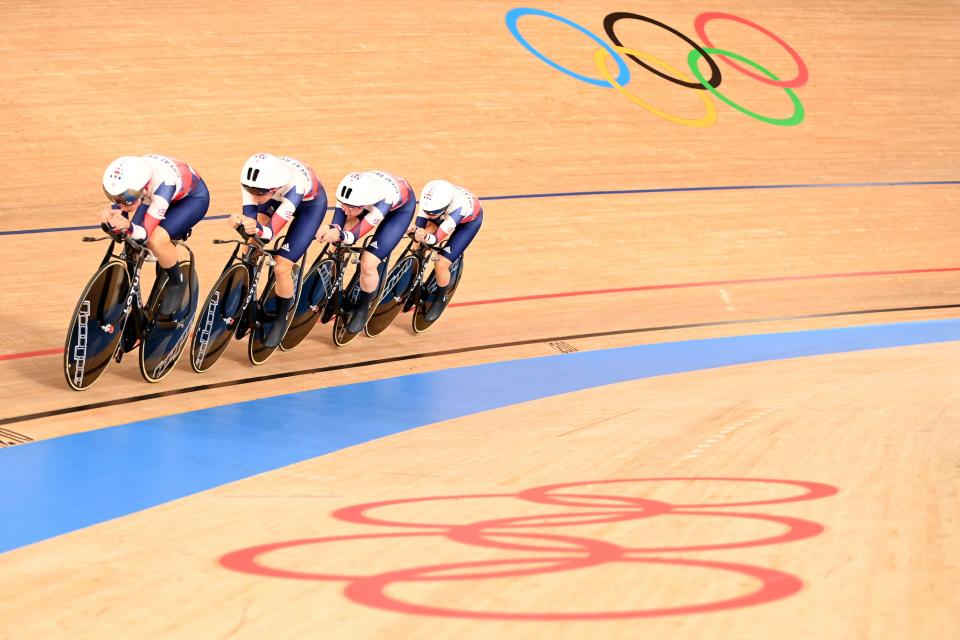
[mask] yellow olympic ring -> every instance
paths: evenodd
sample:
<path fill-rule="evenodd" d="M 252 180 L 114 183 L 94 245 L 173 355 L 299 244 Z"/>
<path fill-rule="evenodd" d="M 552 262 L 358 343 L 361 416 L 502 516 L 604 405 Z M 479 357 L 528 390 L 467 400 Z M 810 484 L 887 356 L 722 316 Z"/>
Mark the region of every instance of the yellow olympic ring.
<path fill-rule="evenodd" d="M 603 48 L 596 48 L 594 55 L 594 60 L 596 67 L 603 77 L 615 88 L 632 102 L 655 115 L 674 123 L 690 127 L 703 128 L 713 125 L 717 119 L 717 110 L 706 91 L 697 92 L 706 109 L 706 114 L 698 119 L 689 119 L 667 113 L 643 101 L 628 90 L 614 79 L 607 66 L 608 52 Z M 636 56 L 673 74 L 684 81 L 693 82 L 694 80 L 684 73 L 665 62 L 651 55 L 632 49 L 615 46 L 611 48 L 620 53 Z"/>

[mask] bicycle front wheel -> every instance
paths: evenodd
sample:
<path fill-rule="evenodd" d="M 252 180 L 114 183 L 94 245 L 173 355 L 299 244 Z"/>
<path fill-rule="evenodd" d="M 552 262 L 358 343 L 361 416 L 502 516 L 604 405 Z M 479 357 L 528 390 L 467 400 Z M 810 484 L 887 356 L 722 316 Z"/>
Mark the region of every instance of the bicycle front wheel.
<path fill-rule="evenodd" d="M 196 372 L 201 373 L 209 369 L 223 354 L 236 328 L 250 288 L 250 274 L 245 264 L 235 263 L 226 269 L 217 281 L 201 308 L 199 317 L 191 345 L 191 365 Z"/>
<path fill-rule="evenodd" d="M 365 329 L 367 336 L 374 337 L 383 332 L 394 320 L 401 311 L 405 301 L 414 288 L 416 276 L 418 275 L 420 263 L 418 258 L 414 255 L 409 255 L 396 264 L 387 278 L 384 287 L 384 291 L 379 303 L 372 313 Z"/>
<path fill-rule="evenodd" d="M 330 258 L 325 258 L 312 266 L 305 277 L 297 307 L 294 317 L 281 342 L 281 349 L 285 351 L 291 350 L 301 343 L 307 336 L 320 318 L 329 300 L 333 298 L 333 289 L 337 276 L 337 262 Z"/>
<path fill-rule="evenodd" d="M 64 352 L 64 371 L 66 380 L 71 388 L 78 391 L 87 389 L 94 384 L 105 371 L 118 347 L 126 318 L 123 313 L 130 290 L 130 279 L 124 263 L 111 261 L 100 267 L 87 284 L 73 313 L 67 334 Z"/>

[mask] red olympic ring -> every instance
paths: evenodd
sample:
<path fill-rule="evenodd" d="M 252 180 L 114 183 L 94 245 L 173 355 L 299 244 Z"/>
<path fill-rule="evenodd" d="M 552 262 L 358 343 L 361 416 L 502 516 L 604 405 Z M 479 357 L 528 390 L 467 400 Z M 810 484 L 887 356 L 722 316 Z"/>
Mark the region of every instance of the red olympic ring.
<path fill-rule="evenodd" d="M 437 617 L 520 621 L 578 621 L 658 617 L 709 612 L 762 604 L 788 597 L 802 588 L 802 582 L 794 576 L 777 570 L 743 564 L 684 559 L 650 558 L 624 558 L 615 562 L 645 563 L 710 568 L 738 573 L 760 580 L 760 588 L 746 595 L 701 604 L 640 610 L 571 613 L 567 612 L 490 612 L 437 607 L 406 602 L 387 595 L 386 590 L 396 582 L 423 581 L 422 574 L 439 572 L 476 566 L 505 565 L 529 563 L 528 559 L 515 559 L 444 564 L 393 571 L 355 581 L 346 587 L 344 594 L 356 603 L 375 608 L 402 613 Z"/>
<path fill-rule="evenodd" d="M 806 489 L 805 493 L 795 496 L 765 500 L 709 504 L 672 504 L 671 509 L 690 508 L 717 508 L 779 504 L 817 499 L 836 494 L 838 490 L 834 487 L 820 483 L 801 481 L 745 478 L 683 477 L 673 478 L 639 478 L 566 483 L 537 487 L 519 492 L 518 498 L 542 504 L 565 506 L 598 508 L 597 503 L 580 503 L 576 499 L 591 498 L 610 500 L 618 500 L 631 504 L 643 504 L 650 499 L 625 496 L 592 496 L 576 494 L 561 496 L 551 496 L 551 492 L 578 486 L 640 482 L 703 481 L 717 481 L 750 482 L 796 486 Z"/>
<path fill-rule="evenodd" d="M 786 526 L 787 530 L 781 534 L 751 540 L 670 547 L 624 547 L 625 553 L 631 554 L 699 551 L 711 551 L 772 545 L 798 541 L 818 535 L 823 531 L 822 525 L 802 519 L 776 515 L 732 512 L 688 511 L 673 511 L 659 515 L 674 516 L 713 516 L 739 518 L 758 521 L 764 521 Z M 568 549 L 552 547 L 540 547 L 492 541 L 489 537 L 512 537 L 518 535 L 511 532 L 495 530 L 502 528 L 509 528 L 513 525 L 499 523 L 519 520 L 523 518 L 507 518 L 500 520 L 491 520 L 455 527 L 446 535 L 449 539 L 463 543 L 509 550 L 547 552 L 564 552 Z M 628 512 L 620 512 L 619 516 L 601 520 L 573 523 L 566 526 L 575 526 L 605 523 L 621 522 L 649 517 L 651 514 L 632 515 Z M 545 516 L 529 516 L 530 519 L 543 519 Z"/>
<path fill-rule="evenodd" d="M 568 552 L 568 549 L 549 547 L 539 547 L 504 543 L 491 540 L 484 536 L 507 537 L 523 537 L 522 535 L 509 531 L 484 531 L 491 529 L 509 529 L 521 527 L 542 527 L 575 526 L 616 523 L 668 514 L 670 510 L 666 509 L 655 513 L 644 511 L 625 511 L 600 513 L 559 514 L 524 516 L 489 520 L 453 527 L 446 535 L 450 540 L 471 545 L 501 549 L 543 552 Z M 518 525 L 513 523 L 518 521 L 529 520 L 565 519 L 590 517 L 587 521 L 544 524 L 534 524 Z M 623 548 L 624 553 L 634 551 L 633 549 Z M 554 536 L 559 539 L 565 536 Z M 601 515 L 605 517 L 593 519 Z"/>
<path fill-rule="evenodd" d="M 391 533 L 377 533 L 348 535 L 285 541 L 254 546 L 227 553 L 218 560 L 221 565 L 235 571 L 270 577 L 303 580 L 328 581 L 351 581 L 367 577 L 362 575 L 330 574 L 282 569 L 269 566 L 260 561 L 260 557 L 269 553 L 303 546 L 332 543 L 340 541 L 353 541 L 369 539 L 418 537 L 438 536 L 443 534 L 432 532 L 395 532 Z"/>
<path fill-rule="evenodd" d="M 378 519 L 366 515 L 367 511 L 375 508 L 431 501 L 485 498 L 514 498 L 516 494 L 504 493 L 498 494 L 474 494 L 443 496 L 425 497 L 381 501 L 354 505 L 336 510 L 331 515 L 335 518 L 342 521 L 368 525 L 383 526 L 448 529 L 459 525 L 448 523 L 416 523 Z"/>
<path fill-rule="evenodd" d="M 232 552 L 221 557 L 220 565 L 236 571 L 271 577 L 319 581 L 357 581 L 395 573 L 391 572 L 369 576 L 324 573 L 278 569 L 267 565 L 260 561 L 260 557 L 268 553 L 305 546 L 368 539 L 438 536 L 443 534 L 431 532 L 404 532 L 400 533 L 380 533 L 325 537 L 287 541 L 256 546 Z M 462 575 L 415 578 L 406 581 L 469 580 L 483 578 L 517 577 L 589 567 L 625 559 L 626 549 L 617 545 L 600 540 L 548 534 L 512 533 L 504 535 L 525 538 L 551 539 L 580 545 L 589 555 L 578 557 L 552 557 L 517 559 L 511 562 L 530 564 L 559 563 L 558 566 L 545 569 L 534 569 L 516 572 L 475 573 Z M 463 564 L 473 566 L 486 566 L 493 563 L 483 561 Z M 417 571 L 423 567 L 414 567 Z"/>
<path fill-rule="evenodd" d="M 426 497 L 381 501 L 354 505 L 334 511 L 331 515 L 339 520 L 360 524 L 380 526 L 436 528 L 449 529 L 461 526 L 455 523 L 415 523 L 375 518 L 370 516 L 366 512 L 376 508 L 423 502 L 485 498 L 523 498 L 522 492 L 518 494 L 474 494 L 443 496 Z M 631 498 L 631 506 L 636 507 L 643 507 L 645 514 L 656 515 L 668 512 L 672 508 L 669 504 L 658 501 L 641 498 Z M 573 517 L 579 514 L 564 514 Z M 595 508 L 599 505 L 587 505 Z M 558 517 L 554 515 L 540 517 Z"/>
<path fill-rule="evenodd" d="M 746 25 L 768 36 L 784 48 L 797 64 L 798 70 L 797 76 L 791 80 L 781 81 L 772 79 L 749 69 L 722 56 L 718 57 L 737 70 L 752 78 L 769 85 L 782 88 L 795 88 L 805 85 L 809 78 L 809 71 L 805 63 L 798 53 L 783 39 L 761 25 L 736 15 L 720 12 L 706 12 L 697 16 L 695 20 L 695 30 L 705 44 L 711 48 L 716 48 L 707 35 L 705 29 L 706 23 L 715 19 L 726 19 Z"/>

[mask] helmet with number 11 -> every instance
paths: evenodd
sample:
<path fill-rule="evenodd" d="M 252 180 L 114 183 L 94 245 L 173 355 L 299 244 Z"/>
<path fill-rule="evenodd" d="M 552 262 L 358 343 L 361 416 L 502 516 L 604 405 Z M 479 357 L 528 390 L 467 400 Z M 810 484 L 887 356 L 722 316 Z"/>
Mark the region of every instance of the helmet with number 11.
<path fill-rule="evenodd" d="M 264 196 L 272 191 L 288 184 L 291 179 L 291 173 L 288 165 L 275 156 L 265 153 L 257 153 L 247 159 L 242 168 L 240 179 L 243 189 L 255 196 Z"/>
<path fill-rule="evenodd" d="M 336 196 L 338 202 L 353 207 L 363 207 L 375 204 L 382 199 L 381 193 L 376 179 L 368 173 L 351 173 L 344 177 L 337 187 Z"/>

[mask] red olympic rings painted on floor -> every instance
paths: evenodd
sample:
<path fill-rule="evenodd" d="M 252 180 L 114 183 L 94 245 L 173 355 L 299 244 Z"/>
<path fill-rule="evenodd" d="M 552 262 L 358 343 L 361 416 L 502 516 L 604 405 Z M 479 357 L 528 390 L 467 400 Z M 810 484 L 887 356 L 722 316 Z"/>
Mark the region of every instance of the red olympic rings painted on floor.
<path fill-rule="evenodd" d="M 531 488 L 514 494 L 500 493 L 421 497 L 360 504 L 337 510 L 333 514 L 338 520 L 365 525 L 399 527 L 407 530 L 312 538 L 259 545 L 225 554 L 219 563 L 235 571 L 276 578 L 346 582 L 345 595 L 359 604 L 408 614 L 475 619 L 521 620 L 595 620 L 684 615 L 760 604 L 790 596 L 803 586 L 799 579 L 782 571 L 742 564 L 692 559 L 649 557 L 651 553 L 723 550 L 777 544 L 810 538 L 822 532 L 823 526 L 805 519 L 767 514 L 716 511 L 728 507 L 783 504 L 822 498 L 837 493 L 837 488 L 815 482 L 746 478 L 637 478 L 563 483 Z M 661 564 L 736 572 L 759 581 L 760 586 L 749 594 L 709 602 L 662 608 L 592 612 L 527 612 L 477 611 L 410 603 L 387 594 L 387 589 L 398 583 L 484 580 L 502 578 L 520 578 L 620 563 Z M 408 567 L 367 575 L 329 573 L 273 567 L 265 561 L 267 556 L 285 550 L 314 546 L 329 548 L 337 543 L 419 537 L 438 538 L 473 547 L 540 554 L 536 556 Z M 786 526 L 786 531 L 754 539 L 678 546 L 626 546 L 598 539 L 525 530 L 594 525 L 644 520 L 662 516 L 725 517 Z M 707 504 L 676 504 L 630 495 L 568 493 L 578 488 L 631 483 L 666 483 L 675 482 L 729 482 L 800 487 L 805 492 L 778 498 Z M 420 523 L 375 518 L 368 513 L 373 510 L 406 505 L 495 498 L 506 498 L 573 509 L 562 513 L 520 515 L 461 524 Z"/>

